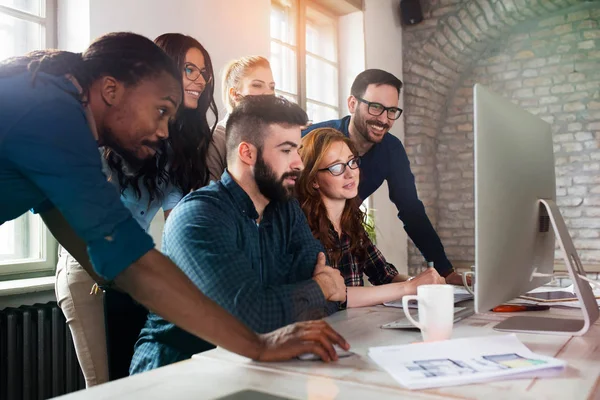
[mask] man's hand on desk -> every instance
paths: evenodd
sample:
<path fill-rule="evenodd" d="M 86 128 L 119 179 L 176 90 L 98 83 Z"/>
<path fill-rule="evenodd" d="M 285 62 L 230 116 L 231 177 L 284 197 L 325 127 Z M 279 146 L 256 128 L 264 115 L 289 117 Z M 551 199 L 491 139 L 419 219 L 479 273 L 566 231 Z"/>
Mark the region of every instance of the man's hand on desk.
<path fill-rule="evenodd" d="M 343 337 L 334 330 L 323 320 L 313 321 L 299 322 L 259 336 L 263 346 L 263 350 L 259 353 L 258 361 L 282 361 L 287 360 L 305 353 L 313 353 L 318 355 L 324 362 L 336 361 L 338 357 L 332 345 L 336 344 L 347 351 L 350 347 Z"/>
<path fill-rule="evenodd" d="M 346 302 L 346 288 L 344 279 L 338 270 L 326 265 L 325 262 L 326 260 L 324 255 L 321 251 L 318 255 L 317 263 L 313 273 L 313 280 L 315 280 L 323 292 L 325 298 L 329 301 L 335 301 Z"/>
<path fill-rule="evenodd" d="M 447 284 L 457 285 L 459 286 L 463 286 L 463 282 L 462 275 L 454 271 L 447 276 L 446 276 L 445 280 Z M 467 276 L 467 282 L 470 287 L 472 286 L 471 276 Z"/>

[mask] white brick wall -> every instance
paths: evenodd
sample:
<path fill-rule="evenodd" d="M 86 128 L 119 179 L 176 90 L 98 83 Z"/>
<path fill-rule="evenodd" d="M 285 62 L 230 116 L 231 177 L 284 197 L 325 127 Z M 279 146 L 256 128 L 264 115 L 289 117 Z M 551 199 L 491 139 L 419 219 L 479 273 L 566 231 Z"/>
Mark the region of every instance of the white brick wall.
<path fill-rule="evenodd" d="M 452 0 L 430 0 L 425 22 L 413 27 L 405 27 L 403 38 L 404 55 L 406 148 L 412 163 L 419 193 L 452 261 L 472 262 L 474 257 L 472 84 L 478 82 L 511 99 L 517 104 L 552 124 L 555 141 L 558 202 L 584 262 L 600 264 L 600 178 L 596 177 L 600 169 L 600 30 L 598 26 L 600 3 L 588 3 L 578 0 L 560 0 L 549 2 L 474 0 L 457 2 Z M 422 257 L 411 243 L 408 262 L 414 267 L 422 265 Z"/>

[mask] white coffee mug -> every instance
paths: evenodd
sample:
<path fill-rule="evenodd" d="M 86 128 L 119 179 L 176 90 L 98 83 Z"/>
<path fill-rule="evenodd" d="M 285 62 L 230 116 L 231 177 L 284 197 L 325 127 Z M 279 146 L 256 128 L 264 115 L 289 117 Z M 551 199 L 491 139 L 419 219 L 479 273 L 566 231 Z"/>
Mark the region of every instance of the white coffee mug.
<path fill-rule="evenodd" d="M 454 289 L 452 285 L 443 285 L 422 285 L 417 287 L 417 295 L 405 295 L 402 299 L 402 304 L 404 312 L 408 320 L 421 330 L 424 342 L 446 340 L 451 338 L 454 319 Z M 409 300 L 416 300 L 418 303 L 418 311 L 419 321 L 417 321 L 410 315 L 408 306 Z"/>
<path fill-rule="evenodd" d="M 463 285 L 465 288 L 471 295 L 475 296 L 474 288 L 475 276 L 475 272 L 473 271 L 467 271 L 462 274 L 462 277 Z M 472 287 L 469 286 L 468 282 L 468 278 L 470 275 L 471 279 Z"/>

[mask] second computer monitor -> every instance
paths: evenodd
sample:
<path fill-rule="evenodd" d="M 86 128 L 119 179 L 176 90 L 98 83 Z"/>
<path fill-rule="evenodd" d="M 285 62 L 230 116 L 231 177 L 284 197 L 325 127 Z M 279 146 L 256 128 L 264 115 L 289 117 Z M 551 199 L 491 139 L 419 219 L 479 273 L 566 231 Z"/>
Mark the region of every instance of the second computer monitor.
<path fill-rule="evenodd" d="M 550 278 L 531 278 L 533 272 L 552 274 L 554 263 L 555 235 L 544 208 L 540 206 L 539 199 L 555 200 L 556 194 L 552 132 L 549 124 L 477 83 L 474 88 L 475 224 L 475 312 L 488 312 L 491 308 L 517 297 L 536 287 L 548 282 Z"/>

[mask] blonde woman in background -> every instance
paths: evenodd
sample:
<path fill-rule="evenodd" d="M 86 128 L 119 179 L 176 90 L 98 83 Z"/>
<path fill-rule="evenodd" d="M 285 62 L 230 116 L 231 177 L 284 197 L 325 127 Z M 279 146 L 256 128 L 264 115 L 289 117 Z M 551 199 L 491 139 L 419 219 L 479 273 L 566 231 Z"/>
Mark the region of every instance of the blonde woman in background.
<path fill-rule="evenodd" d="M 231 61 L 224 67 L 222 74 L 223 100 L 226 107 L 227 113 L 223 119 L 219 121 L 214 131 L 213 138 L 208 150 L 207 159 L 211 180 L 219 180 L 226 167 L 226 141 L 225 128 L 229 113 L 237 106 L 242 98 L 249 95 L 255 95 L 274 94 L 275 84 L 269 61 L 265 58 L 261 56 L 247 56 Z"/>

